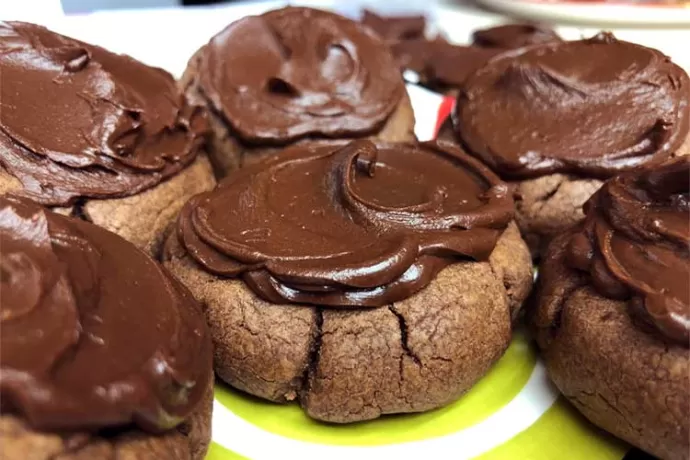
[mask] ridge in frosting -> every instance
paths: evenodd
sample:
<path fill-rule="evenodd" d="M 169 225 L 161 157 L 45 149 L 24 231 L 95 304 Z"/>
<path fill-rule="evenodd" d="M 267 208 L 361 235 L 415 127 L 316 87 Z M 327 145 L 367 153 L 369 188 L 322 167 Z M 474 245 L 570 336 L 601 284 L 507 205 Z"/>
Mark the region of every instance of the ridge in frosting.
<path fill-rule="evenodd" d="M 21 181 L 24 188 L 22 194 L 45 205 L 68 206 L 80 198 L 111 198 L 132 195 L 154 186 L 175 174 L 192 162 L 201 146 L 208 128 L 203 112 L 189 105 L 178 93 L 174 79 L 163 70 L 147 66 L 131 58 L 54 33 L 40 26 L 17 22 L 0 23 L 0 142 L 0 167 Z"/>
<path fill-rule="evenodd" d="M 385 44 L 369 29 L 351 20 L 329 12 L 309 8 L 287 7 L 260 15 L 247 17 L 233 23 L 214 37 L 197 55 L 198 89 L 235 133 L 245 142 L 283 144 L 308 136 L 320 136 L 330 138 L 367 135 L 377 131 L 392 113 L 402 98 L 405 88 L 397 67 Z"/>
<path fill-rule="evenodd" d="M 609 33 L 602 33 L 590 39 L 564 42 L 556 41 L 506 52 L 489 61 L 467 80 L 457 101 L 452 117 L 458 139 L 471 153 L 480 158 L 504 178 L 521 179 L 554 173 L 570 173 L 605 178 L 649 162 L 666 159 L 684 143 L 690 126 L 690 80 L 685 72 L 658 51 L 619 40 Z"/>
<path fill-rule="evenodd" d="M 184 208 L 178 221 L 178 239 L 187 254 L 207 271 L 222 277 L 241 277 L 256 294 L 272 303 L 294 303 L 349 307 L 378 307 L 406 298 L 428 285 L 437 272 L 449 264 L 463 260 L 487 260 L 498 239 L 513 217 L 513 203 L 506 185 L 479 162 L 453 147 L 427 143 L 419 145 L 377 144 L 362 140 L 328 146 L 310 144 L 294 146 L 271 159 L 225 178 L 216 190 L 196 196 Z"/>
<path fill-rule="evenodd" d="M 36 429 L 58 431 L 97 430 L 134 424 L 153 433 L 172 428 L 191 414 L 207 391 L 212 372 L 212 355 L 210 338 L 200 307 L 185 288 L 152 259 L 119 237 L 89 223 L 55 214 L 25 199 L 0 197 L 0 359 L 0 394 L 2 412 L 16 413 Z"/>
<path fill-rule="evenodd" d="M 683 156 L 655 166 L 621 175 L 609 180 L 585 205 L 586 216 L 583 227 L 572 237 L 566 253 L 568 264 L 575 269 L 588 273 L 595 288 L 606 297 L 630 301 L 632 311 L 640 320 L 653 326 L 667 339 L 690 347 L 690 157 Z"/>

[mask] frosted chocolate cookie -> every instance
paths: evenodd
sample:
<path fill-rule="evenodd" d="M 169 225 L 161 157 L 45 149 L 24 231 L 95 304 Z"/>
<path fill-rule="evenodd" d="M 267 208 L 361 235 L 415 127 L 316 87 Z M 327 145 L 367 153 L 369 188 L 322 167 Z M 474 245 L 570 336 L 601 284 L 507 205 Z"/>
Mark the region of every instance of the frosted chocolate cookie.
<path fill-rule="evenodd" d="M 163 70 L 147 66 L 131 58 L 54 33 L 42 27 L 25 23 L 0 23 L 0 114 L 0 192 L 25 196 L 45 206 L 92 222 L 116 233 L 150 253 L 156 253 L 164 238 L 164 233 L 185 201 L 195 194 L 212 188 L 215 184 L 210 164 L 202 147 L 209 127 L 202 109 L 191 105 L 177 91 L 174 79 Z"/>
<path fill-rule="evenodd" d="M 473 46 L 465 46 L 451 43 L 441 36 L 428 37 L 425 35 L 426 21 L 423 16 L 379 16 L 365 9 L 361 22 L 373 30 L 388 43 L 402 70 L 411 70 L 416 73 L 417 83 L 435 91 L 455 96 L 468 77 L 490 59 L 501 52 L 511 49 L 560 39 L 553 30 L 541 26 L 529 24 L 507 24 L 486 29 L 478 30 L 473 33 Z"/>
<path fill-rule="evenodd" d="M 534 254 L 538 254 L 548 240 L 581 220 L 581 206 L 606 178 L 650 162 L 688 153 L 688 129 L 690 122 L 690 80 L 685 72 L 658 51 L 615 39 L 612 35 L 603 33 L 591 39 L 568 42 L 552 42 L 505 53 L 489 62 L 470 78 L 458 98 L 451 118 L 442 129 L 439 138 L 461 144 L 470 153 L 483 161 L 505 180 L 512 182 L 516 189 L 517 222 Z"/>
<path fill-rule="evenodd" d="M 660 166 L 649 166 L 616 177 L 608 181 L 586 204 L 584 221 L 576 229 L 555 238 L 544 258 L 541 270 L 536 306 L 529 316 L 552 379 L 567 398 L 592 422 L 640 448 L 663 459 L 686 459 L 690 450 L 688 409 L 690 405 L 690 230 L 690 157 L 671 159 Z"/>
<path fill-rule="evenodd" d="M 190 98 L 211 108 L 213 133 L 212 159 L 220 175 L 279 151 L 285 147 L 296 143 L 358 138 L 374 138 L 386 141 L 408 141 L 414 139 L 414 114 L 399 70 L 385 43 L 370 29 L 356 22 L 329 12 L 307 8 L 289 7 L 237 20 L 215 36 L 191 58 L 181 83 Z"/>
<path fill-rule="evenodd" d="M 167 242 L 163 263 L 204 303 L 215 345 L 215 368 L 219 377 L 236 388 L 275 402 L 298 401 L 310 417 L 331 422 L 346 423 L 376 418 L 385 414 L 426 411 L 452 402 L 473 386 L 502 354 L 510 342 L 512 321 L 532 286 L 532 266 L 528 250 L 513 222 L 513 203 L 506 186 L 480 162 L 451 147 L 441 148 L 432 142 L 418 145 L 374 143 L 362 140 L 330 146 L 295 145 L 266 161 L 229 175 L 215 190 L 192 199 L 180 214 L 177 231 Z"/>
<path fill-rule="evenodd" d="M 497 52 L 489 50 L 451 44 L 444 38 L 440 36 L 429 38 L 426 33 L 426 20 L 424 16 L 379 16 L 365 9 L 361 22 L 375 32 L 387 43 L 399 66 L 402 71 L 413 70 L 418 80 L 414 82 L 438 92 L 455 93 L 469 75 Z"/>
<path fill-rule="evenodd" d="M 0 292 L 0 400 L 0 459 L 127 459 L 152 458 L 203 460 L 209 443 L 213 380 L 211 340 L 201 308 L 189 291 L 156 262 L 122 238 L 95 225 L 54 213 L 26 199 L 0 196 Z"/>

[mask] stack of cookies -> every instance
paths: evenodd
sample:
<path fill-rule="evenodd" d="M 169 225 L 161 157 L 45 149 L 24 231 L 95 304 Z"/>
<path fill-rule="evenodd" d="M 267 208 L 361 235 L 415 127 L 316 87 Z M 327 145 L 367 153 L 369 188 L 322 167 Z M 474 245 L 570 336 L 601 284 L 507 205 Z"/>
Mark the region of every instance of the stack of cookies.
<path fill-rule="evenodd" d="M 428 411 L 454 402 L 480 380 L 509 346 L 514 328 L 526 321 L 543 353 L 551 378 L 564 395 L 593 423 L 665 460 L 686 458 L 689 447 L 690 367 L 690 162 L 688 154 L 690 78 L 660 52 L 602 34 L 587 40 L 563 41 L 551 30 L 531 25 L 509 25 L 475 32 L 473 46 L 455 46 L 438 37 L 426 37 L 424 18 L 381 18 L 368 11 L 360 23 L 322 10 L 289 7 L 234 21 L 193 55 L 181 80 L 124 56 L 23 23 L 0 24 L 0 193 L 1 282 L 0 449 L 1 458 L 204 458 L 209 442 L 213 374 L 236 389 L 274 402 L 299 404 L 310 417 L 324 422 L 351 423 L 393 414 Z M 414 117 L 400 69 L 416 71 L 421 83 L 458 98 L 436 141 L 417 142 Z M 530 303 L 535 263 L 542 263 L 538 286 Z"/>
<path fill-rule="evenodd" d="M 205 149 L 208 126 L 204 110 L 193 106 L 177 91 L 174 79 L 166 72 L 27 23 L 0 23 L 0 191 L 0 408 L 0 457 L 4 459 L 103 459 L 146 458 L 203 460 L 209 444 L 213 395 L 212 340 L 201 307 L 188 290 L 153 258 L 182 205 L 196 193 L 214 188 L 215 181 Z"/>

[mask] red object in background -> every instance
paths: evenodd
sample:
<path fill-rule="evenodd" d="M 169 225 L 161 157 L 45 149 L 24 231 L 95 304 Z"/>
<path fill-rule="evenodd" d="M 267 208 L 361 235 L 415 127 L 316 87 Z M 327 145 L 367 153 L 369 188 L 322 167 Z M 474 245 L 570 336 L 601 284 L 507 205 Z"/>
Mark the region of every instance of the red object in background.
<path fill-rule="evenodd" d="M 438 133 L 441 126 L 446 119 L 450 114 L 455 102 L 455 98 L 453 97 L 445 96 L 438 109 L 436 123 L 434 131 L 434 138 Z"/>

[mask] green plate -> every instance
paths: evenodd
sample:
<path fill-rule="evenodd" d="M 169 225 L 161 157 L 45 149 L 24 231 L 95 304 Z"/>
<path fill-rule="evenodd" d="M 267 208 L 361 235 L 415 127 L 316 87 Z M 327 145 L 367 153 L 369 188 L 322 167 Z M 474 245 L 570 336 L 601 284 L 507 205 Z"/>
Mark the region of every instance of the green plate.
<path fill-rule="evenodd" d="M 221 384 L 216 386 L 212 445 L 207 460 L 279 458 L 322 459 L 352 458 L 356 454 L 357 460 L 390 458 L 447 457 L 451 451 L 454 458 L 551 460 L 564 457 L 563 449 L 567 447 L 567 458 L 574 460 L 621 460 L 628 447 L 593 427 L 562 399 L 550 384 L 532 346 L 523 333 L 518 332 L 504 355 L 483 379 L 458 401 L 441 409 L 425 413 L 382 417 L 376 420 L 348 425 L 334 425 L 317 422 L 307 417 L 297 404 L 278 405 L 254 398 Z"/>

